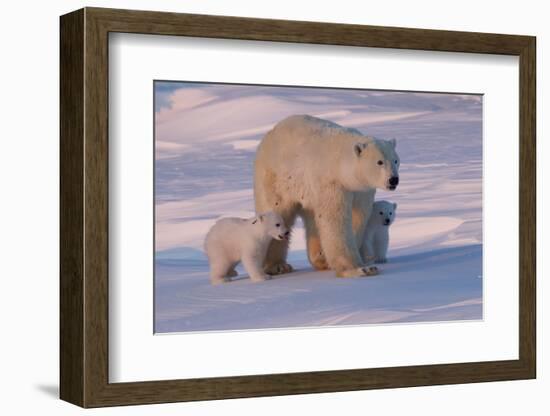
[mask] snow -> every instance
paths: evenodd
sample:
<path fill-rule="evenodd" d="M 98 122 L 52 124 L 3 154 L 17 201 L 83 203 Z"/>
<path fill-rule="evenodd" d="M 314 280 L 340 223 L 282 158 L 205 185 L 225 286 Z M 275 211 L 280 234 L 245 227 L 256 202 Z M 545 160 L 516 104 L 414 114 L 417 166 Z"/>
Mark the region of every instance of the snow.
<path fill-rule="evenodd" d="M 217 331 L 250 329 L 445 321 L 482 319 L 482 181 L 481 96 L 461 95 L 238 86 L 174 83 L 169 105 L 159 108 L 156 114 L 155 332 Z M 299 220 L 293 235 L 289 260 L 298 271 L 261 283 L 252 283 L 239 265 L 239 278 L 228 284 L 211 286 L 208 277 L 208 263 L 202 249 L 205 233 L 218 218 L 226 216 L 249 217 L 254 215 L 252 184 L 255 149 L 264 134 L 279 120 L 292 113 L 317 115 L 380 138 L 396 138 L 401 159 L 400 184 L 396 192 L 378 191 L 377 198 L 398 202 L 397 217 L 391 229 L 389 263 L 380 266 L 381 274 L 375 277 L 351 279 L 337 279 L 332 271 L 314 272 L 307 261 L 303 227 Z"/>

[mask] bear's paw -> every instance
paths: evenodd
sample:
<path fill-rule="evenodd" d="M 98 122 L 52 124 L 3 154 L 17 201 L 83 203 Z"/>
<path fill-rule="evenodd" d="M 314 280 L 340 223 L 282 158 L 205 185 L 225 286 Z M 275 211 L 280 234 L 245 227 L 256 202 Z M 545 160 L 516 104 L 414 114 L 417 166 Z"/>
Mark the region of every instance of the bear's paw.
<path fill-rule="evenodd" d="M 283 262 L 284 263 L 279 263 L 267 266 L 264 270 L 268 275 L 277 275 L 289 273 L 293 271 L 294 270 L 292 266 L 290 264 Z"/>
<path fill-rule="evenodd" d="M 347 278 L 348 277 L 372 276 L 373 276 L 379 273 L 377 266 L 365 266 L 354 269 L 346 270 L 337 272 L 337 277 Z"/>

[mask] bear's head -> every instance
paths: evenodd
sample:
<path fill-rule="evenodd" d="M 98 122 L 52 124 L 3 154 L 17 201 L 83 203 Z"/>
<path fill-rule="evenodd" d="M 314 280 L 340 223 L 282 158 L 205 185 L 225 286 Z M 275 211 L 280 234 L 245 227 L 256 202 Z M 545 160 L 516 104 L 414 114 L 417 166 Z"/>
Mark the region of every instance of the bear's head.
<path fill-rule="evenodd" d="M 282 217 L 278 214 L 272 211 L 259 214 L 256 221 L 263 229 L 265 233 L 271 237 L 276 240 L 288 240 L 290 236 L 290 232 L 287 227 Z"/>
<path fill-rule="evenodd" d="M 390 201 L 381 200 L 377 201 L 373 204 L 373 209 L 371 215 L 372 221 L 385 226 L 390 226 L 393 222 L 395 220 L 397 204 L 389 202 Z"/>
<path fill-rule="evenodd" d="M 350 190 L 359 191 L 369 188 L 375 188 L 392 191 L 397 188 L 399 181 L 399 173 L 400 159 L 396 151 L 396 143 L 395 139 L 389 140 L 383 140 L 373 139 L 369 140 L 364 139 L 353 142 L 352 159 L 351 164 L 344 169 L 354 177 L 348 181 Z"/>

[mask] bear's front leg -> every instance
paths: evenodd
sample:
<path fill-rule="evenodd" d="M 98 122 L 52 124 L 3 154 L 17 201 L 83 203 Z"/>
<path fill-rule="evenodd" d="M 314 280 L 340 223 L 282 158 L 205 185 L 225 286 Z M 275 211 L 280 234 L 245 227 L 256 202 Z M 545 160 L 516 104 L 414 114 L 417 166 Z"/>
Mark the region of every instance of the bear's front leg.
<path fill-rule="evenodd" d="M 374 262 L 375 258 L 373 240 L 367 236 L 361 247 L 361 256 L 365 264 L 370 264 Z"/>
<path fill-rule="evenodd" d="M 387 253 L 389 244 L 389 240 L 388 233 L 386 232 L 384 233 L 380 233 L 376 237 L 374 243 L 374 255 L 376 263 L 387 263 Z"/>
<path fill-rule="evenodd" d="M 243 255 L 242 262 L 245 269 L 248 272 L 249 276 L 253 282 L 259 282 L 264 281 L 270 279 L 270 276 L 264 273 L 262 266 L 262 262 L 258 258 L 257 256 L 251 255 Z"/>
<path fill-rule="evenodd" d="M 364 266 L 358 250 L 357 245 L 352 226 L 351 205 L 351 195 L 342 190 L 333 189 L 325 193 L 325 198 L 320 202 L 315 210 L 315 220 L 318 226 L 323 252 L 331 269 L 335 270 L 338 277 L 353 277 L 365 275 L 374 275 L 378 273 L 378 269 L 374 266 Z"/>

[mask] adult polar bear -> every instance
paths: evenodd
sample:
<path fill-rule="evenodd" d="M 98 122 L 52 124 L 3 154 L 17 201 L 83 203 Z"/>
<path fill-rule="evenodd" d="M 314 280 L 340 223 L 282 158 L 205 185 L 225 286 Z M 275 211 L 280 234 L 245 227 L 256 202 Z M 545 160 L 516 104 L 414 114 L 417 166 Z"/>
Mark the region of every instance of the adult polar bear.
<path fill-rule="evenodd" d="M 335 270 L 340 277 L 348 277 L 377 274 L 376 266 L 366 266 L 359 250 L 363 237 L 366 223 L 370 215 L 376 189 L 394 190 L 398 183 L 399 158 L 395 150 L 395 140 L 387 141 L 364 136 L 357 130 L 344 127 L 329 121 L 305 115 L 295 115 L 280 121 L 262 140 L 256 153 L 254 187 L 255 204 L 256 212 L 275 211 L 283 217 L 287 226 L 291 229 L 298 214 L 302 217 L 305 225 L 309 261 L 317 270 L 329 268 Z M 292 268 L 286 261 L 288 241 L 271 241 L 264 264 L 265 273 L 278 274 L 290 272 Z"/>

